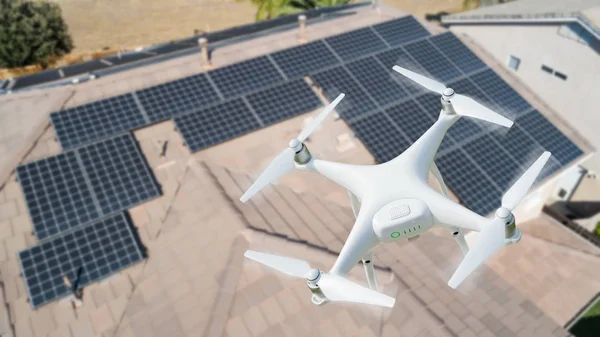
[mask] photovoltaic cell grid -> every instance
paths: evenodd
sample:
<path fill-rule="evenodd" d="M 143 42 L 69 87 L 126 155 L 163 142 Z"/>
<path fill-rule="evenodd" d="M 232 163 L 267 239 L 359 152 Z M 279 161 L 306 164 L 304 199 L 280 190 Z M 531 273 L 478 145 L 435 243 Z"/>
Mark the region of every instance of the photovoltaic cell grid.
<path fill-rule="evenodd" d="M 407 139 L 401 133 L 381 111 L 372 115 L 352 121 L 348 123 L 355 134 L 374 156 L 378 163 L 386 162 L 405 151 L 412 143 Z"/>
<path fill-rule="evenodd" d="M 559 130 L 542 115 L 536 110 L 534 110 L 524 115 L 517 120 L 517 124 L 521 126 L 536 140 L 546 149 L 551 152 L 562 165 L 565 165 L 571 162 L 584 153 Z"/>
<path fill-rule="evenodd" d="M 345 97 L 339 104 L 336 109 L 347 121 L 369 111 L 374 111 L 377 107 L 375 103 L 371 100 L 367 94 L 349 74 L 342 66 L 320 72 L 310 76 L 322 90 L 329 101 L 333 100 L 341 93 L 345 93 Z"/>
<path fill-rule="evenodd" d="M 158 187 L 137 146 L 136 142 L 130 133 L 109 139 L 83 147 L 78 149 L 84 169 L 87 173 L 92 188 L 96 196 L 103 214 L 107 214 L 129 208 L 160 195 Z"/>
<path fill-rule="evenodd" d="M 406 92 L 413 94 L 425 92 L 425 89 L 419 85 L 402 75 L 392 70 L 393 66 L 396 65 L 422 73 L 426 73 L 426 70 L 414 61 L 402 47 L 398 47 L 376 54 L 375 56 L 378 60 L 397 82 L 402 85 Z"/>
<path fill-rule="evenodd" d="M 217 93 L 210 83 L 205 74 L 201 74 L 187 77 L 155 86 L 140 90 L 136 93 L 152 124 L 153 123 L 172 118 L 174 116 L 189 112 L 193 109 L 211 104 L 216 102 L 220 99 Z"/>
<path fill-rule="evenodd" d="M 428 31 L 412 16 L 408 16 L 401 18 L 392 20 L 374 25 L 373 28 L 389 45 L 396 46 L 430 35 Z"/>
<path fill-rule="evenodd" d="M 429 40 L 442 51 L 463 73 L 468 74 L 480 69 L 486 68 L 486 65 L 467 47 L 451 32 L 448 32 L 433 36 Z"/>
<path fill-rule="evenodd" d="M 485 216 L 500 206 L 500 203 L 503 192 L 498 189 L 494 185 L 474 164 L 465 154 L 461 148 L 457 148 L 436 159 L 436 162 L 445 180 L 454 192 L 455 191 L 467 207 L 479 214 Z"/>
<path fill-rule="evenodd" d="M 404 48 L 432 77 L 442 82 L 446 83 L 462 75 L 461 72 L 451 63 L 427 40 L 421 40 L 405 45 Z M 429 74 L 423 74 L 427 76 Z"/>
<path fill-rule="evenodd" d="M 499 111 L 510 119 L 514 119 L 532 108 L 531 107 L 528 102 L 524 99 L 509 85 L 498 75 L 492 69 L 488 69 L 472 75 L 470 79 L 483 90 L 485 94 L 497 104 Z"/>
<path fill-rule="evenodd" d="M 246 98 L 264 125 L 267 126 L 275 123 L 316 109 L 322 107 L 322 103 L 311 87 L 302 78 L 283 84 L 250 94 Z"/>
<path fill-rule="evenodd" d="M 435 121 L 430 115 L 423 111 L 415 101 L 411 100 L 408 100 L 391 107 L 385 110 L 385 113 L 393 120 L 395 124 L 399 126 L 405 135 L 410 139 L 411 143 L 420 138 Z"/>
<path fill-rule="evenodd" d="M 464 145 L 464 149 L 467 153 L 494 182 L 501 191 L 507 191 L 508 189 L 524 171 L 518 163 L 510 157 L 510 155 L 502 149 L 498 143 L 494 141 L 492 137 L 488 135 L 484 135 Z"/>
<path fill-rule="evenodd" d="M 122 95 L 51 113 L 51 120 L 53 125 L 59 142 L 64 150 L 71 149 L 81 145 L 95 141 L 131 130 L 143 126 L 146 122 L 131 93 Z"/>
<path fill-rule="evenodd" d="M 73 228 L 90 222 L 112 212 L 127 209 L 141 202 L 160 195 L 159 189 L 131 134 L 126 134 L 81 147 L 58 155 L 22 165 L 17 168 L 17 177 L 22 186 L 36 237 L 41 241 Z"/>
<path fill-rule="evenodd" d="M 346 61 L 365 55 L 386 49 L 387 45 L 372 31 L 370 27 L 366 27 L 348 32 L 338 35 L 326 38 L 325 40 L 342 60 Z"/>
<path fill-rule="evenodd" d="M 86 226 L 78 228 L 26 250 L 19 252 L 19 260 L 32 307 L 36 308 L 51 301 L 70 294 L 71 290 L 64 284 L 63 276 L 67 277 L 71 282 L 81 288 L 95 281 L 105 278 L 118 271 L 140 261 L 144 258 L 139 245 L 123 213 L 118 213 Z"/>
<path fill-rule="evenodd" d="M 367 57 L 346 64 L 346 68 L 369 93 L 377 102 L 381 106 L 383 106 L 408 97 L 409 95 L 394 77 L 392 73 L 381 66 L 374 57 Z"/>
<path fill-rule="evenodd" d="M 210 71 L 208 75 L 216 85 L 225 98 L 228 98 L 262 88 L 263 87 L 285 81 L 283 77 L 267 56 L 263 56 L 244 61 Z"/>
<path fill-rule="evenodd" d="M 93 194 L 85 180 L 83 171 L 79 164 L 74 150 L 48 158 L 22 165 L 17 168 L 17 176 L 23 190 L 25 199 L 32 222 L 35 235 L 41 240 L 97 218 L 101 215 L 94 202 Z"/>
<path fill-rule="evenodd" d="M 306 75 L 306 74 L 340 63 L 337 58 L 325 44 L 322 40 L 320 40 L 287 49 L 271 54 L 273 59 L 286 75 L 290 79 Z"/>
<path fill-rule="evenodd" d="M 193 113 L 175 117 L 174 122 L 190 151 L 194 152 L 247 133 L 257 129 L 261 127 L 258 121 L 251 112 L 245 102 L 240 98 L 210 107 L 200 109 Z"/>

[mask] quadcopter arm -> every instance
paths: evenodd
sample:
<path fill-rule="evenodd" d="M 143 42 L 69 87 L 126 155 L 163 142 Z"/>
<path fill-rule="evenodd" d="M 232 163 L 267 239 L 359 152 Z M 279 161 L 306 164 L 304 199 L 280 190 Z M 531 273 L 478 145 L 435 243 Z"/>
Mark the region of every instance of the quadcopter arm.
<path fill-rule="evenodd" d="M 480 232 L 483 227 L 489 222 L 489 220 L 446 197 L 436 191 L 427 185 L 427 197 L 423 200 L 427 200 L 429 208 L 436 222 L 443 227 L 453 229 L 453 228 L 466 229 Z"/>
<path fill-rule="evenodd" d="M 340 185 L 346 189 L 357 198 L 361 200 L 366 192 L 368 185 L 364 182 L 364 177 L 368 175 L 369 166 L 363 166 L 340 163 L 332 162 L 313 158 L 305 165 L 297 165 L 297 169 L 311 171 L 319 173 Z"/>

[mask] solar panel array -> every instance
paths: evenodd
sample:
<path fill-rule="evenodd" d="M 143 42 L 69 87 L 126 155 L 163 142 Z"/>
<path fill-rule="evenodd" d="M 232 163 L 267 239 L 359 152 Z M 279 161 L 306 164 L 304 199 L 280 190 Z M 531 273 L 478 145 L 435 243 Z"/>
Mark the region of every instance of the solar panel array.
<path fill-rule="evenodd" d="M 495 206 L 499 198 L 481 198 L 471 195 L 472 188 L 496 196 L 521 171 L 532 153 L 547 147 L 555 156 L 547 175 L 581 155 L 581 150 L 530 106 L 518 93 L 450 32 L 433 36 L 412 17 L 403 17 L 312 42 L 136 92 L 127 99 L 133 108 L 112 113 L 124 119 L 147 123 L 172 118 L 191 151 L 197 151 L 252 131 L 315 109 L 321 106 L 319 98 L 303 79 L 307 75 L 329 101 L 343 91 L 347 96 L 336 109 L 381 163 L 400 153 L 438 118 L 440 107 L 439 97 L 428 92 L 390 69 L 397 64 L 432 77 L 449 84 L 458 92 L 467 94 L 511 119 L 518 118 L 515 127 L 508 132 L 477 120 L 462 118 L 450 129 L 439 150 L 440 169 L 447 175 L 460 176 L 464 165 L 476 163 L 470 170 L 476 171 L 465 180 L 449 180 L 451 189 L 471 208 L 481 214 L 488 214 Z M 58 137 L 64 148 L 78 146 L 91 140 L 110 136 L 122 129 L 98 126 L 100 132 L 87 134 L 73 129 L 57 128 Z M 481 148 L 499 148 L 508 155 L 506 165 L 483 164 L 478 161 L 498 159 Z M 512 133 L 522 141 L 516 144 L 508 138 Z M 86 111 L 101 103 L 92 103 Z M 58 112 L 63 116 L 70 116 L 65 112 Z M 108 123 L 105 118 L 97 123 Z M 510 151 L 515 145 L 520 149 Z"/>
<path fill-rule="evenodd" d="M 25 282 L 31 305 L 35 308 L 54 300 L 71 294 L 73 290 L 65 284 L 63 277 L 67 277 L 69 281 L 79 289 L 95 281 L 102 279 L 143 259 L 144 255 L 127 219 L 124 213 L 116 213 L 87 225 L 78 227 L 23 251 L 18 254 L 23 277 Z"/>
<path fill-rule="evenodd" d="M 17 177 L 23 188 L 25 199 L 32 221 L 35 235 L 41 241 L 114 212 L 127 209 L 147 200 L 158 196 L 160 192 L 153 176 L 139 150 L 132 135 L 128 133 L 75 149 L 58 155 L 22 165 L 17 168 Z"/>

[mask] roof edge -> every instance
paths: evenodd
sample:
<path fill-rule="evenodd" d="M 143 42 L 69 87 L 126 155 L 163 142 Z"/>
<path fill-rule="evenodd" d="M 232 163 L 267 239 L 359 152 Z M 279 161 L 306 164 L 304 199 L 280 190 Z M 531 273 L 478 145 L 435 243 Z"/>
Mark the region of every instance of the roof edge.
<path fill-rule="evenodd" d="M 442 24 L 445 26 L 455 25 L 482 24 L 513 24 L 524 23 L 528 24 L 559 23 L 578 23 L 596 38 L 600 40 L 600 30 L 587 20 L 579 12 L 570 16 L 560 16 L 544 14 L 527 16 L 519 15 L 496 15 L 492 16 L 488 15 L 480 16 L 450 16 L 442 17 Z"/>

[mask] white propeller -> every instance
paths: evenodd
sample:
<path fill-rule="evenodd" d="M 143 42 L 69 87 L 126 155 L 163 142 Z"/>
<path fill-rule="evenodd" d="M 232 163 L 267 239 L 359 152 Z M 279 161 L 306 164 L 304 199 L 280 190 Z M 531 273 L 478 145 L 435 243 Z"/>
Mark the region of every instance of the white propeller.
<path fill-rule="evenodd" d="M 504 195 L 502 199 L 502 206 L 496 213 L 496 217 L 489 222 L 480 232 L 478 240 L 473 248 L 468 252 L 448 283 L 449 286 L 455 289 L 481 264 L 490 257 L 497 251 L 505 245 L 506 221 L 510 217 L 512 212 L 520 203 L 524 199 L 528 192 L 550 157 L 550 152 L 546 151 L 535 162 L 513 185 Z"/>
<path fill-rule="evenodd" d="M 290 141 L 288 147 L 273 159 L 269 165 L 257 179 L 242 196 L 239 201 L 246 202 L 255 194 L 270 183 L 276 180 L 281 176 L 294 168 L 294 154 L 301 149 L 302 144 L 318 127 L 327 117 L 332 110 L 338 105 L 340 101 L 344 98 L 345 94 L 342 93 L 306 126 L 296 138 Z"/>
<path fill-rule="evenodd" d="M 444 84 L 396 65 L 392 69 L 429 90 L 437 93 L 441 95 L 453 95 L 450 99 L 456 113 L 460 115 L 479 119 L 500 125 L 510 128 L 513 124 L 513 122 L 491 110 L 467 96 L 458 94 L 454 94 L 454 90 L 447 88 Z"/>
<path fill-rule="evenodd" d="M 263 264 L 291 276 L 308 279 L 311 281 L 318 277 L 316 283 L 328 300 L 338 302 L 351 302 L 375 305 L 389 307 L 393 307 L 395 303 L 395 299 L 391 297 L 357 284 L 341 276 L 333 274 L 321 272 L 313 268 L 305 261 L 297 259 L 248 250 L 244 255 L 248 258 Z"/>

